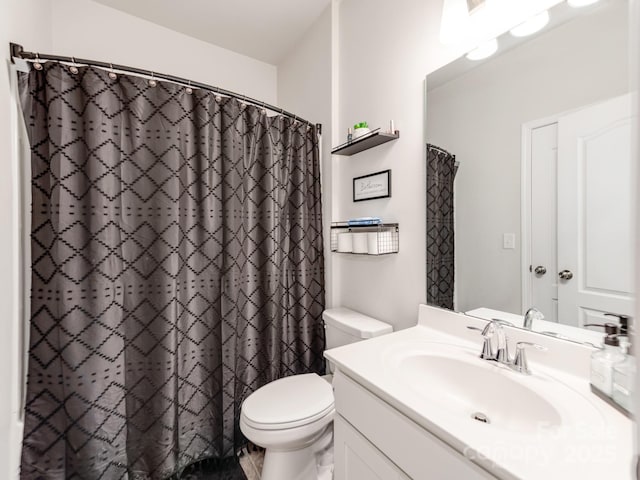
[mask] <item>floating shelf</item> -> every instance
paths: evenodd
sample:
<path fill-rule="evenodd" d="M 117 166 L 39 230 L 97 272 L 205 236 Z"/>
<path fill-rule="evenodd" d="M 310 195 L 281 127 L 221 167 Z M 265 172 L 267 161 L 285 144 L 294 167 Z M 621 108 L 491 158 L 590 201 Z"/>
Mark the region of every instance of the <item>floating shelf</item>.
<path fill-rule="evenodd" d="M 350 225 L 346 222 L 339 222 L 331 224 L 331 251 L 340 253 L 360 255 L 378 256 L 382 255 L 398 253 L 399 249 L 399 226 L 397 223 L 372 225 Z M 344 242 L 338 238 L 343 234 L 347 234 L 348 238 Z"/>
<path fill-rule="evenodd" d="M 397 129 L 393 134 L 384 132 L 376 131 L 371 132 L 356 139 L 333 148 L 331 153 L 337 155 L 350 156 L 385 143 L 399 139 L 400 133 Z"/>

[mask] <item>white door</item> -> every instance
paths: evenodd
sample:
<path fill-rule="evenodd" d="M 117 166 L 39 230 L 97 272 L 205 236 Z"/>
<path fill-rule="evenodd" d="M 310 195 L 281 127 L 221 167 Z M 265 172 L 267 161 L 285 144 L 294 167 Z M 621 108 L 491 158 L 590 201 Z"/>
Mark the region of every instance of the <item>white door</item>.
<path fill-rule="evenodd" d="M 530 221 L 531 243 L 529 275 L 531 290 L 531 303 L 524 307 L 536 306 L 545 316 L 545 320 L 557 322 L 557 294 L 557 144 L 557 122 L 534 128 L 530 132 L 531 157 L 530 176 L 531 187 L 530 192 L 531 217 Z"/>
<path fill-rule="evenodd" d="M 561 117 L 558 123 L 558 313 L 561 322 L 581 326 L 590 322 L 603 323 L 605 312 L 632 315 L 633 242 L 632 216 L 633 208 L 632 128 L 631 97 L 626 95 L 581 110 L 575 113 Z"/>

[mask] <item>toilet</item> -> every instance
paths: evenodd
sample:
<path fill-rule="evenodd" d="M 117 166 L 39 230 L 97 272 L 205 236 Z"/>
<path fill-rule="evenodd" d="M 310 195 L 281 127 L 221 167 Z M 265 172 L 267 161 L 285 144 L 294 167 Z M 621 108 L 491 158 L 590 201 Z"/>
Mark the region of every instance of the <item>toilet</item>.
<path fill-rule="evenodd" d="M 252 393 L 241 406 L 240 428 L 248 440 L 266 449 L 261 480 L 331 480 L 333 468 L 333 420 L 335 412 L 333 391 L 331 383 L 332 375 L 302 374 L 287 377 L 271 382 Z M 392 326 L 347 308 L 334 308 L 322 312 L 326 335 L 326 348 L 330 349 L 392 332 Z M 333 366 L 329 364 L 329 371 L 333 373 Z"/>

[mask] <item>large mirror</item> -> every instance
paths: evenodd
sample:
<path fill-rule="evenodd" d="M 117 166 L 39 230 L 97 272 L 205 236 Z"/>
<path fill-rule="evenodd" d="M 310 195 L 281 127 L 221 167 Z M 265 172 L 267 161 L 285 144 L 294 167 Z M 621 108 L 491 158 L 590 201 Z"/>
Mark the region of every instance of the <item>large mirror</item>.
<path fill-rule="evenodd" d="M 473 61 L 464 57 L 427 76 L 427 212 L 438 210 L 439 218 L 427 220 L 427 241 L 441 246 L 438 253 L 428 255 L 427 287 L 449 295 L 448 308 L 487 318 L 500 318 L 523 326 L 523 314 L 534 306 L 545 316 L 533 315 L 532 330 L 595 344 L 602 338 L 597 328 L 586 325 L 617 321 L 605 313 L 632 315 L 633 286 L 633 186 L 632 137 L 634 133 L 629 84 L 628 7 L 627 0 L 603 0 L 591 6 L 576 10 L 564 2 L 551 9 L 549 25 L 534 35 L 517 39 L 508 33 L 498 39 L 499 52 L 483 61 Z M 451 204 L 441 198 L 450 190 L 442 180 L 430 183 L 429 174 L 442 174 L 429 164 L 431 158 L 448 157 L 453 166 L 443 178 L 453 182 L 453 198 Z M 448 254 L 454 271 L 442 263 Z M 453 222 L 453 230 L 440 223 Z M 455 260 L 449 255 L 452 243 Z"/>

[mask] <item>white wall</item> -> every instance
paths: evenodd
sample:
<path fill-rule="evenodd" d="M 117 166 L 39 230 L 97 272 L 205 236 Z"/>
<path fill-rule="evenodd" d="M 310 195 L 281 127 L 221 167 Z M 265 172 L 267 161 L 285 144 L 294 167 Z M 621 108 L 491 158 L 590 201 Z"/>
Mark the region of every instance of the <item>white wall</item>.
<path fill-rule="evenodd" d="M 20 450 L 21 426 L 19 419 L 19 363 L 21 359 L 19 320 L 22 300 L 19 293 L 20 273 L 19 253 L 20 237 L 19 231 L 18 172 L 17 145 L 16 139 L 15 103 L 10 92 L 9 59 L 8 42 L 36 45 L 44 50 L 50 49 L 52 36 L 51 25 L 51 0 L 2 0 L 0 4 L 0 49 L 2 61 L 0 73 L 0 223 L 2 234 L 0 238 L 0 318 L 2 322 L 2 334 L 0 338 L 0 383 L 3 387 L 0 392 L 0 478 L 11 479 L 17 476 Z"/>
<path fill-rule="evenodd" d="M 339 84 L 338 124 L 338 137 L 333 139 L 334 146 L 346 140 L 347 128 L 357 122 L 366 121 L 373 127 L 387 128 L 392 118 L 401 139 L 350 157 L 334 157 L 336 183 L 333 187 L 336 221 L 365 215 L 379 216 L 386 222 L 398 222 L 400 233 L 400 254 L 377 257 L 365 257 L 336 254 L 336 303 L 363 312 L 390 323 L 396 328 L 405 328 L 416 324 L 418 304 L 426 300 L 425 259 L 425 200 L 424 78 L 427 73 L 455 58 L 455 53 L 440 47 L 438 40 L 442 4 L 441 0 L 343 0 L 339 8 Z M 392 169 L 392 197 L 356 203 L 352 202 L 352 178 L 387 169 Z"/>
<path fill-rule="evenodd" d="M 521 124 L 618 96 L 628 92 L 628 7 L 626 2 L 615 2 L 598 14 L 582 16 L 481 65 L 462 76 L 429 92 L 427 99 L 427 137 L 429 141 L 455 154 L 460 166 L 456 178 L 456 264 L 457 310 L 465 311 L 483 306 L 518 314 L 529 306 L 521 306 L 521 188 Z M 502 249 L 502 233 L 515 233 L 518 240 L 514 250 Z"/>
<path fill-rule="evenodd" d="M 332 197 L 331 182 L 332 171 L 331 164 L 332 94 L 331 86 L 332 82 L 332 9 L 330 4 L 319 18 L 305 35 L 284 58 L 278 66 L 278 94 L 279 106 L 304 118 L 309 121 L 322 124 L 322 149 L 321 166 L 323 205 L 325 256 L 326 308 L 332 307 L 335 295 L 333 291 L 333 258 L 330 253 L 330 229 Z"/>
<path fill-rule="evenodd" d="M 95 2 L 86 0 L 55 0 L 53 11 L 53 38 L 52 51 L 56 54 L 109 62 L 156 71 L 195 80 L 239 93 L 273 104 L 277 104 L 277 67 L 199 40 Z M 34 51 L 43 47 L 26 43 L 25 49 Z"/>

